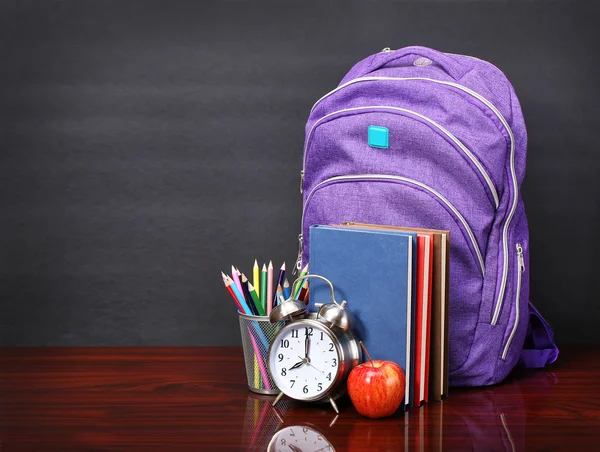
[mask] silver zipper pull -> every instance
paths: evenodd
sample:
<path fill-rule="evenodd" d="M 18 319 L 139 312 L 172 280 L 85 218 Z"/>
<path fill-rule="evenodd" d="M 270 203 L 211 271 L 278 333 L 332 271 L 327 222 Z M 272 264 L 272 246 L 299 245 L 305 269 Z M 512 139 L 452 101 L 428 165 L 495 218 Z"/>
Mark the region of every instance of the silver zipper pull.
<path fill-rule="evenodd" d="M 394 51 L 391 48 L 387 47 L 383 49 L 382 49 L 380 53 L 388 53 Z"/>
<path fill-rule="evenodd" d="M 523 249 L 520 243 L 517 243 L 516 245 L 519 268 L 521 272 L 525 272 L 525 267 Z"/>
<path fill-rule="evenodd" d="M 300 194 L 303 194 L 304 175 L 304 170 L 301 170 L 300 175 Z"/>
<path fill-rule="evenodd" d="M 302 243 L 302 239 L 303 235 L 299 233 L 298 238 L 298 243 L 299 241 L 298 250 L 298 255 L 295 266 L 292 271 L 292 274 L 295 275 L 302 269 L 302 250 L 303 252 Z"/>

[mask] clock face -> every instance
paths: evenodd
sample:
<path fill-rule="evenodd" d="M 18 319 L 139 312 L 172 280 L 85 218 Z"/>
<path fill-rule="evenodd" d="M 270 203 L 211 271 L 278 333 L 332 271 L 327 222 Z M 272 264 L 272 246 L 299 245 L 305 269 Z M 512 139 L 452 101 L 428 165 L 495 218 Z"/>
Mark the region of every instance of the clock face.
<path fill-rule="evenodd" d="M 340 368 L 340 357 L 336 341 L 326 327 L 317 322 L 305 321 L 292 323 L 285 326 L 276 337 L 271 347 L 269 358 L 269 367 L 271 374 L 277 385 L 286 395 L 298 400 L 317 400 L 324 396 L 336 380 L 337 375 Z"/>
<path fill-rule="evenodd" d="M 282 429 L 275 434 L 271 440 L 268 447 L 268 452 L 336 452 L 333 447 L 323 435 L 311 428 L 306 426 L 291 426 Z"/>

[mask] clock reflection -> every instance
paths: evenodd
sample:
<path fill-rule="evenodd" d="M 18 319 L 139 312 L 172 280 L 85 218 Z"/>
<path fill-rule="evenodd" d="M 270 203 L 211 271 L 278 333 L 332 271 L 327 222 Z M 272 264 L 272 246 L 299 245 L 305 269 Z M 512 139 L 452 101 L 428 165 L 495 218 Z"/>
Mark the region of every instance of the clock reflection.
<path fill-rule="evenodd" d="M 306 424 L 304 425 L 297 425 L 285 427 L 275 433 L 272 438 L 267 448 L 267 452 L 334 452 L 335 448 L 315 426 Z"/>
<path fill-rule="evenodd" d="M 331 442 L 326 437 L 325 432 L 334 426 L 339 416 L 332 413 L 329 407 L 317 408 L 313 405 L 301 404 L 288 399 L 282 399 L 276 407 L 270 406 L 275 398 L 251 393 L 247 398 L 242 439 L 242 450 L 255 451 L 265 451 L 306 452 L 323 451 L 332 452 L 336 450 Z M 304 422 L 307 418 L 314 422 Z"/>

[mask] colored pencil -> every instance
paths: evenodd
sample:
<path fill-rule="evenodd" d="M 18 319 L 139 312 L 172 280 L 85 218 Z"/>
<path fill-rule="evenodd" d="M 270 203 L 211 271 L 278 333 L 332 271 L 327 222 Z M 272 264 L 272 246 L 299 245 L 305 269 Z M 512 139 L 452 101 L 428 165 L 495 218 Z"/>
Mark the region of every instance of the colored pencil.
<path fill-rule="evenodd" d="M 270 315 L 270 309 L 268 309 L 266 298 L 267 296 L 267 269 L 265 264 L 263 264 L 261 271 L 261 280 L 260 285 L 262 289 L 260 293 L 260 298 L 263 309 L 266 313 L 266 315 Z"/>
<path fill-rule="evenodd" d="M 308 273 L 308 269 L 309 265 L 307 264 L 302 270 L 299 276 L 299 278 L 304 276 Z M 301 286 L 297 286 L 297 288 L 294 294 L 294 299 L 298 299 L 297 298 L 301 289 Z"/>
<path fill-rule="evenodd" d="M 244 296 L 247 303 L 252 311 L 254 315 L 260 315 L 259 312 L 260 312 L 256 306 L 249 292 L 248 285 L 248 280 L 244 273 L 241 276 L 241 282 L 243 293 Z"/>
<path fill-rule="evenodd" d="M 249 307 L 244 298 L 242 294 L 237 287 L 233 281 L 230 277 L 226 275 L 229 285 L 239 302 L 242 308 L 242 313 L 250 315 L 252 315 L 252 311 Z"/>
<path fill-rule="evenodd" d="M 253 285 L 255 288 L 257 296 L 260 298 L 260 283 L 259 268 L 256 258 L 254 263 L 253 270 Z"/>
<path fill-rule="evenodd" d="M 250 322 L 253 328 L 256 333 L 257 337 L 261 342 L 263 346 L 264 350 L 268 350 L 270 345 L 270 344 L 265 335 L 258 322 L 256 321 L 252 321 Z"/>
<path fill-rule="evenodd" d="M 222 271 L 221 273 L 223 282 L 226 288 L 235 302 L 240 312 L 244 313 L 244 311 L 238 299 L 235 295 L 231 287 L 231 283 L 229 281 L 228 277 Z"/>
<path fill-rule="evenodd" d="M 261 382 L 259 370 L 258 359 L 255 353 L 254 360 L 254 387 L 257 388 L 261 388 Z"/>
<path fill-rule="evenodd" d="M 258 418 L 258 402 L 255 398 L 253 401 L 254 414 L 253 421 L 253 426 L 256 427 Z M 256 358 L 255 356 L 255 363 L 257 363 Z"/>
<path fill-rule="evenodd" d="M 267 295 L 266 299 L 267 309 L 270 305 L 272 309 L 273 291 L 274 288 L 273 283 L 273 268 L 272 261 L 269 261 L 269 265 L 267 269 Z"/>
<path fill-rule="evenodd" d="M 262 316 L 266 315 L 256 293 L 255 289 L 252 284 L 248 281 L 248 289 L 251 297 L 255 305 L 256 306 L 260 316 Z"/>
<path fill-rule="evenodd" d="M 283 289 L 281 285 L 279 285 L 277 286 L 276 297 L 277 303 L 278 305 L 281 304 L 281 298 L 283 297 L 284 302 L 285 300 Z"/>
<path fill-rule="evenodd" d="M 260 372 L 266 389 L 270 390 L 271 388 L 264 364 L 257 344 L 253 334 L 248 326 L 248 331 L 252 344 L 253 349 L 258 362 Z"/>
<path fill-rule="evenodd" d="M 232 265 L 231 268 L 232 276 L 231 274 L 232 279 L 240 292 L 241 293 L 243 294 L 243 291 L 241 283 L 239 277 L 237 269 Z"/>
<path fill-rule="evenodd" d="M 305 280 L 301 287 L 301 288 L 298 299 L 301 301 L 306 302 L 306 296 L 308 291 L 309 281 L 307 280 Z"/>
<path fill-rule="evenodd" d="M 270 411 L 270 403 L 265 400 L 262 404 L 260 415 L 258 421 L 255 425 L 256 428 L 252 428 L 252 436 L 247 450 L 264 450 L 260 447 L 255 447 L 258 439 L 260 441 L 261 436 L 263 436 L 266 428 L 263 424 L 265 417 L 266 413 Z"/>
<path fill-rule="evenodd" d="M 284 262 L 280 269 L 277 281 L 275 285 L 275 287 L 282 286 L 284 282 L 285 273 L 286 271 L 285 262 Z M 276 293 L 275 296 L 272 301 L 273 305 L 273 307 L 277 306 L 279 299 Z"/>
<path fill-rule="evenodd" d="M 283 291 L 283 295 L 286 300 L 290 298 L 291 293 L 290 284 L 287 278 L 286 277 L 284 283 L 282 287 Z"/>

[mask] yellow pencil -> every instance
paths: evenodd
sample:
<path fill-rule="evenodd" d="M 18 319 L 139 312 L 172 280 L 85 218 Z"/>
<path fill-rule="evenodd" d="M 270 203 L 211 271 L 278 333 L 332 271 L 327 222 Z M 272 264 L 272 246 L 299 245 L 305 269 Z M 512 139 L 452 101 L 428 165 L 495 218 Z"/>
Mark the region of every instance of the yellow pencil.
<path fill-rule="evenodd" d="M 261 388 L 260 381 L 260 375 L 258 363 L 256 355 L 254 355 L 254 387 L 257 388 Z"/>
<path fill-rule="evenodd" d="M 253 270 L 253 285 L 257 295 L 260 300 L 260 279 L 259 268 L 256 258 L 254 263 Z"/>

